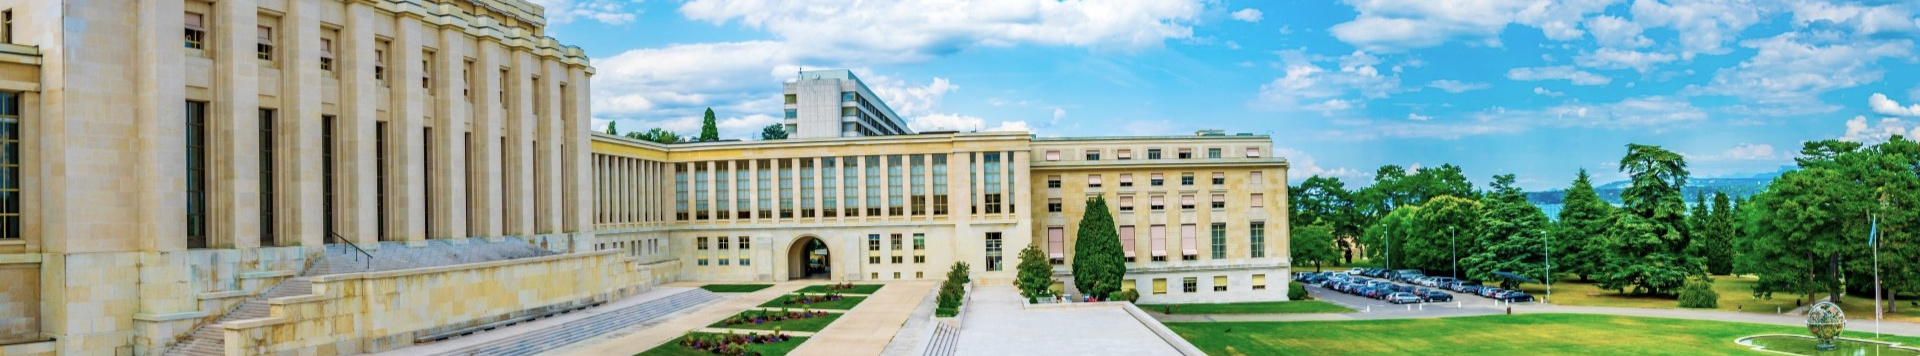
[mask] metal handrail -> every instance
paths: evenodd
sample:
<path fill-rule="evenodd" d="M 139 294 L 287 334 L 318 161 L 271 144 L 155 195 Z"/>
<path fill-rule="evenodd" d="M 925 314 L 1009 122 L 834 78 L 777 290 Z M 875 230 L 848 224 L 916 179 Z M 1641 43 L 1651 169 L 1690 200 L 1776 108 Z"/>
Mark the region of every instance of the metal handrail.
<path fill-rule="evenodd" d="M 371 263 L 373 262 L 374 256 L 354 243 L 349 239 L 347 239 L 335 232 L 328 232 L 333 235 L 337 241 L 340 241 L 345 243 L 352 247 L 361 254 L 367 256 L 367 269 L 371 271 Z M 359 256 L 356 256 L 356 260 L 358 260 Z"/>

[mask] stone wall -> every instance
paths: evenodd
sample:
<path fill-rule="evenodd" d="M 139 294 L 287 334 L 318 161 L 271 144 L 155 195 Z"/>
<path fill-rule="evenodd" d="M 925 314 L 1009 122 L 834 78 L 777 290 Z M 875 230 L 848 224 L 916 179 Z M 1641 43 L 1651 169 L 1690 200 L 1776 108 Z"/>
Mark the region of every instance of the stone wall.
<path fill-rule="evenodd" d="M 411 345 L 417 337 L 553 310 L 608 301 L 644 291 L 677 273 L 677 263 L 641 264 L 614 251 L 599 251 L 513 260 L 406 270 L 313 277 L 314 295 L 272 299 L 270 317 L 225 323 L 227 354 L 264 355 L 327 355 L 375 352 Z"/>
<path fill-rule="evenodd" d="M 32 340 L 40 338 L 39 297 L 40 284 L 39 280 L 40 270 L 38 263 L 16 263 L 10 264 L 0 259 L 0 345 Z"/>

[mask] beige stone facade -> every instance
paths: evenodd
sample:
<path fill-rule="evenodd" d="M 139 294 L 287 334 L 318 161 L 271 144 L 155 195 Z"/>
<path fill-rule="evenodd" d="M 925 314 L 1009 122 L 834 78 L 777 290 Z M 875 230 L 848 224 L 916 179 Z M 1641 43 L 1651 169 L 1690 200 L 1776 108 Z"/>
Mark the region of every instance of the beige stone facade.
<path fill-rule="evenodd" d="M 0 350 L 12 353 L 93 355 L 146 354 L 163 348 L 261 290 L 299 272 L 323 244 L 345 241 L 373 248 L 379 240 L 422 244 L 429 239 L 523 237 L 556 251 L 590 253 L 592 199 L 577 188 L 591 184 L 588 162 L 588 81 L 593 72 L 583 51 L 544 36 L 544 8 L 523 0 L 363 1 L 307 0 L 0 0 L 7 19 L 0 48 L 0 147 L 21 157 L 0 166 L 21 178 L 0 186 L 0 197 L 20 208 L 0 213 L 0 297 Z"/>

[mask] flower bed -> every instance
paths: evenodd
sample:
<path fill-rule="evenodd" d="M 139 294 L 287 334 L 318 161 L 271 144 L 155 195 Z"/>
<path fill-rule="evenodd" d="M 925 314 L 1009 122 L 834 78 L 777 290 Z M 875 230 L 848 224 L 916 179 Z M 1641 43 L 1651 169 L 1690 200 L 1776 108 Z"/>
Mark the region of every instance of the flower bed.
<path fill-rule="evenodd" d="M 777 332 L 782 330 L 815 332 L 823 329 L 841 315 L 812 309 L 790 310 L 784 308 L 780 310 L 748 310 L 725 319 L 709 326 L 716 328 L 772 330 Z"/>
<path fill-rule="evenodd" d="M 780 356 L 786 354 L 805 341 L 806 337 L 795 337 L 775 331 L 771 333 L 722 334 L 689 332 L 683 336 L 671 342 L 638 354 L 645 356 L 699 356 L 712 355 L 735 356 Z"/>
<path fill-rule="evenodd" d="M 850 309 L 865 299 L 865 297 L 853 296 L 845 296 L 835 293 L 819 294 L 800 293 L 791 294 L 763 303 L 760 307 L 783 308 L 803 308 L 843 310 Z"/>
<path fill-rule="evenodd" d="M 803 288 L 797 291 L 799 293 L 835 293 L 858 294 L 872 294 L 885 285 L 878 284 L 862 284 L 840 283 L 838 284 L 814 285 Z"/>

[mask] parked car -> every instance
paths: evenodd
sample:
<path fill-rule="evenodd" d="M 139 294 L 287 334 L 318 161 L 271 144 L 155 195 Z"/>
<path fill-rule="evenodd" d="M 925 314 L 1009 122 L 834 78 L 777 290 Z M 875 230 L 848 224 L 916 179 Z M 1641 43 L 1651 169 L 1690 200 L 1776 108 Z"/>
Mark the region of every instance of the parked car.
<path fill-rule="evenodd" d="M 1414 303 L 1419 303 L 1423 301 L 1423 299 L 1411 293 L 1405 292 L 1399 292 L 1397 293 L 1393 293 L 1386 298 L 1386 300 L 1393 304 Z"/>
<path fill-rule="evenodd" d="M 1455 279 L 1451 277 L 1433 277 L 1430 282 L 1432 287 L 1436 287 L 1437 288 L 1445 286 L 1455 281 Z"/>
<path fill-rule="evenodd" d="M 1448 302 L 1453 300 L 1452 295 L 1447 293 L 1436 290 L 1426 290 L 1415 294 L 1429 302 Z"/>
<path fill-rule="evenodd" d="M 1345 273 L 1354 274 L 1360 274 L 1364 272 L 1366 270 L 1363 268 L 1357 267 L 1353 267 L 1346 271 L 1348 272 Z"/>
<path fill-rule="evenodd" d="M 1477 290 L 1476 294 L 1482 297 L 1493 298 L 1497 293 L 1504 291 L 1500 289 L 1492 287 L 1484 287 Z"/>
<path fill-rule="evenodd" d="M 1526 293 L 1517 291 L 1512 291 L 1509 293 L 1505 294 L 1497 299 L 1508 302 L 1533 302 L 1534 298 Z"/>
<path fill-rule="evenodd" d="M 1452 289 L 1456 292 L 1467 294 L 1477 294 L 1482 287 L 1477 285 L 1457 285 Z"/>

